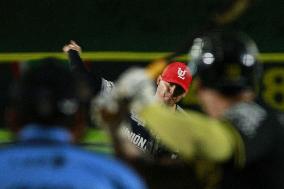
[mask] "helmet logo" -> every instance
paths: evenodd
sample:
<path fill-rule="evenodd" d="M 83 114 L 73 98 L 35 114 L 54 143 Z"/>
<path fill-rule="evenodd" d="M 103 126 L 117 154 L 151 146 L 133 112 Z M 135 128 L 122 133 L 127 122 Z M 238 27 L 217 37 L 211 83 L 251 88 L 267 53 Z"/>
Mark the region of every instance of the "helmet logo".
<path fill-rule="evenodd" d="M 245 54 L 245 56 L 244 54 L 242 58 L 242 62 L 245 66 L 249 67 L 254 65 L 255 63 L 255 59 L 253 55 L 249 54 Z"/>
<path fill-rule="evenodd" d="M 181 78 L 183 81 L 185 78 L 186 70 L 182 70 L 179 66 L 177 73 L 179 78 Z"/>
<path fill-rule="evenodd" d="M 207 64 L 208 65 L 212 64 L 214 62 L 215 58 L 213 54 L 209 52 L 205 52 L 207 53 L 204 53 L 202 57 L 203 63 Z"/>

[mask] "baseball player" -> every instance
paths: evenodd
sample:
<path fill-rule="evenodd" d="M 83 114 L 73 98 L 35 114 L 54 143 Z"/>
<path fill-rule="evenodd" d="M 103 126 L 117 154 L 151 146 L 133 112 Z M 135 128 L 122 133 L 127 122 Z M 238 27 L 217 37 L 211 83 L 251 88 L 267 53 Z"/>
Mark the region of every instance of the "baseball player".
<path fill-rule="evenodd" d="M 284 162 L 284 152 L 283 148 L 284 140 L 284 128 L 273 112 L 265 110 L 263 107 L 254 102 L 257 91 L 258 83 L 260 79 L 262 68 L 257 59 L 258 50 L 254 42 L 247 36 L 241 33 L 215 31 L 217 32 L 209 32 L 200 37 L 195 39 L 191 51 L 192 61 L 197 67 L 197 94 L 202 108 L 208 116 L 196 112 L 186 111 L 186 114 L 173 114 L 169 108 L 151 102 L 145 103 L 145 107 L 140 110 L 139 114 L 147 123 L 146 127 L 159 136 L 162 141 L 171 149 L 178 149 L 180 156 L 194 164 L 199 161 L 213 162 L 220 167 L 211 178 L 220 178 L 219 188 L 251 188 L 284 188 L 283 176 Z M 149 79 L 147 72 L 141 72 L 140 78 L 144 82 L 137 82 L 137 84 L 146 84 Z M 133 77 L 132 72 L 127 72 L 121 76 L 121 80 L 128 80 Z M 127 86 L 120 86 L 119 83 L 124 83 L 119 80 L 117 88 L 127 88 Z M 130 89 L 135 90 L 132 85 Z"/>
<path fill-rule="evenodd" d="M 185 136 L 182 149 L 187 149 L 186 153 L 191 160 L 201 158 L 223 162 L 222 170 L 223 178 L 221 181 L 221 188 L 284 188 L 283 176 L 284 160 L 284 153 L 283 149 L 284 141 L 284 130 L 283 125 L 275 113 L 266 110 L 254 101 L 258 84 L 261 74 L 262 68 L 257 59 L 258 50 L 254 42 L 244 34 L 224 32 L 211 32 L 195 40 L 191 51 L 192 61 L 197 66 L 198 86 L 197 93 L 202 109 L 212 118 L 220 120 L 218 125 L 210 121 L 206 124 L 206 119 L 189 113 L 188 119 L 188 123 L 180 118 L 179 123 L 176 119 L 174 124 L 182 125 L 177 132 L 171 124 L 171 132 L 164 128 L 160 127 L 161 123 L 154 125 L 155 120 L 151 121 L 144 117 L 150 127 L 160 133 L 160 137 L 167 140 L 167 144 L 180 149 L 176 140 L 181 136 Z M 163 115 L 163 120 L 169 127 L 170 119 L 174 116 L 167 116 Z M 185 144 L 190 143 L 190 137 L 193 142 L 187 148 Z M 158 113 L 163 114 L 162 111 L 155 111 L 156 118 Z M 155 112 L 151 112 L 150 117 Z M 199 127 L 194 128 L 195 124 Z M 200 132 L 196 130 L 200 128 Z"/>
<path fill-rule="evenodd" d="M 161 75 L 159 75 L 156 81 L 157 87 L 155 94 L 152 95 L 157 99 L 165 104 L 169 107 L 174 111 L 183 111 L 181 107 L 176 104 L 188 93 L 192 78 L 189 68 L 183 63 L 179 62 L 173 62 L 166 67 L 163 71 Z M 153 137 L 145 126 L 145 122 L 141 119 L 133 109 L 130 113 L 130 127 L 123 127 L 122 131 L 127 138 L 139 149 L 144 152 L 151 155 L 151 157 L 156 158 L 162 158 L 164 157 L 169 158 L 176 158 L 178 154 L 170 152 L 154 137 Z M 84 73 L 92 83 L 94 95 L 99 93 L 102 94 L 106 94 L 110 92 L 114 86 L 112 82 L 106 80 L 102 77 L 97 75 L 93 75 L 85 68 L 83 63 L 78 53 L 81 52 L 81 47 L 77 45 L 74 41 L 69 42 L 71 43 L 63 47 L 64 52 L 68 53 L 71 67 L 74 71 Z M 133 82 L 130 79 L 129 82 Z"/>

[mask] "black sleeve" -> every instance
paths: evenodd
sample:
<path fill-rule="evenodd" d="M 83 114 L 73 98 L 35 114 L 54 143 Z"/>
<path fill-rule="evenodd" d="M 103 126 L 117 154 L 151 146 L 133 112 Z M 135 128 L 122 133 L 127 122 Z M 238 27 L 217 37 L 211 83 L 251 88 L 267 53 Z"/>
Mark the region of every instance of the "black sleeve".
<path fill-rule="evenodd" d="M 71 71 L 77 74 L 80 74 L 84 76 L 88 81 L 91 87 L 93 95 L 95 95 L 99 93 L 101 89 L 102 82 L 102 78 L 100 76 L 91 74 L 91 72 L 87 70 L 78 52 L 74 50 L 69 50 L 68 53 L 68 59 L 69 57 Z"/>
<path fill-rule="evenodd" d="M 269 155 L 271 150 L 275 144 L 276 137 L 277 133 L 275 125 L 276 125 L 275 120 L 271 114 L 263 108 L 256 104 L 252 103 L 242 103 L 231 108 L 228 112 L 226 112 L 225 116 L 231 123 L 238 131 L 242 139 L 244 147 L 246 163 L 249 164 L 263 158 L 268 155 Z"/>

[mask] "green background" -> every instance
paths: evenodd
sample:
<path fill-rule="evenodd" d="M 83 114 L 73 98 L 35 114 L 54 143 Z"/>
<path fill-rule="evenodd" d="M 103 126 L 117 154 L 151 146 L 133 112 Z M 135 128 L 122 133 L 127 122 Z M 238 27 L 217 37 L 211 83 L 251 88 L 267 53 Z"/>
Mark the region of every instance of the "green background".
<path fill-rule="evenodd" d="M 19 56 L 24 52 L 61 52 L 62 46 L 72 39 L 77 41 L 83 48 L 85 52 L 113 51 L 118 52 L 164 52 L 187 51 L 196 33 L 216 23 L 215 16 L 227 12 L 234 11 L 229 7 L 234 7 L 234 2 L 244 3 L 249 2 L 249 6 L 238 16 L 230 22 L 221 26 L 222 28 L 245 31 L 256 41 L 261 53 L 280 53 L 280 60 L 275 61 L 265 60 L 265 71 L 278 66 L 282 73 L 272 75 L 269 80 L 270 84 L 263 85 L 264 81 L 259 81 L 263 84 L 259 87 L 264 91 L 271 91 L 269 95 L 270 102 L 262 98 L 262 102 L 269 108 L 284 110 L 284 99 L 283 84 L 284 80 L 283 75 L 284 31 L 284 0 L 278 0 L 187 0 L 28 0 L 24 1 L 16 0 L 0 0 L 0 100 L 0 128 L 4 125 L 3 116 L 10 82 L 18 76 L 19 72 L 25 64 Z M 113 80 L 125 69 L 131 65 L 145 65 L 149 62 L 144 60 L 138 61 L 99 61 L 92 58 L 88 60 L 94 73 L 104 73 L 107 79 Z M 100 135 L 95 131 L 88 134 L 84 142 L 92 141 L 106 143 L 104 134 Z M 195 103 L 194 96 L 188 96 L 183 103 L 187 104 Z M 13 58 L 3 62 L 9 53 L 16 53 Z M 0 140 L 4 141 L 7 136 L 5 130 L 0 136 Z M 271 106 L 271 101 L 277 103 L 276 107 Z"/>
<path fill-rule="evenodd" d="M 265 0 L 216 0 L 212 1 L 208 0 L 94 0 L 28 0 L 24 1 L 6 0 L 0 0 L 0 22 L 1 26 L 0 33 L 0 52 L 32 52 L 49 51 L 56 52 L 61 51 L 62 44 L 66 43 L 71 39 L 77 40 L 87 51 L 174 51 L 185 44 L 190 44 L 190 40 L 194 32 L 198 31 L 208 23 L 213 20 L 215 15 L 225 10 L 234 2 L 250 2 L 249 7 L 238 17 L 230 23 L 225 25 L 225 28 L 240 29 L 246 32 L 255 39 L 260 48 L 261 52 L 284 52 L 284 26 L 283 15 L 284 1 L 280 0 L 275 0 L 271 1 Z"/>

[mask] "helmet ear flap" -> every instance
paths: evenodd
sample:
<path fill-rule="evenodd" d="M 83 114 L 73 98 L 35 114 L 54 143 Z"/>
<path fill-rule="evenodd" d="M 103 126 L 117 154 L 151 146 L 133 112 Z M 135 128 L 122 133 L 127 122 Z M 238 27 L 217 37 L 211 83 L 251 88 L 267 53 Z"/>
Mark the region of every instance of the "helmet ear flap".
<path fill-rule="evenodd" d="M 258 53 L 257 47 L 253 40 L 243 33 L 239 32 L 212 31 L 212 32 L 207 33 L 200 37 L 195 39 L 191 48 L 190 53 L 192 58 L 190 64 L 194 64 L 197 69 L 197 73 L 201 81 L 204 86 L 216 89 L 225 94 L 232 94 L 237 93 L 245 89 L 250 89 L 254 90 L 261 75 L 262 69 L 260 64 L 257 59 Z"/>

